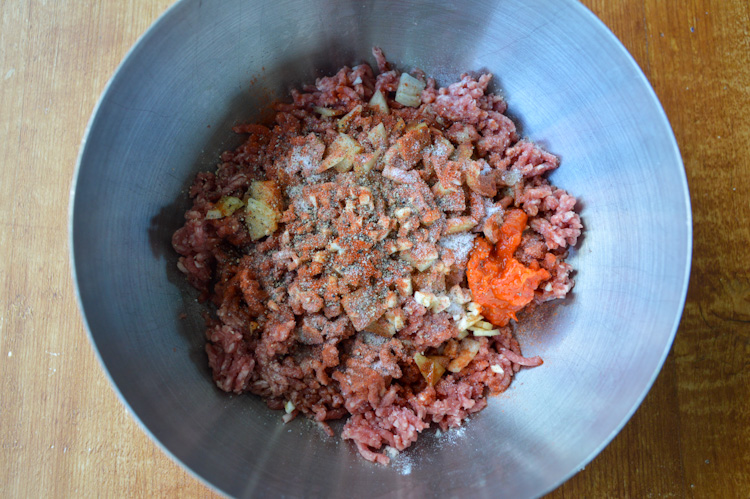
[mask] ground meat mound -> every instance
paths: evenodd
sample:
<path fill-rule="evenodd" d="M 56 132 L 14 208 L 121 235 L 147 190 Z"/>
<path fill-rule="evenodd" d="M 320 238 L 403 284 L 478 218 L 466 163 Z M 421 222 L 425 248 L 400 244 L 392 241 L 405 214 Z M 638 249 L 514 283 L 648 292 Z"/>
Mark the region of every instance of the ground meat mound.
<path fill-rule="evenodd" d="M 519 136 L 501 97 L 486 91 L 492 75 L 462 75 L 459 81 L 443 89 L 419 73 L 413 74 L 423 87 L 414 107 L 396 101 L 402 75 L 375 49 L 379 75 L 366 64 L 341 70 L 291 94 L 292 102 L 275 104 L 273 124 L 241 124 L 233 130 L 248 137 L 239 148 L 223 153 L 216 172 L 198 174 L 188 193 L 194 202 L 171 243 L 180 256 L 178 266 L 212 309 L 207 315 L 206 352 L 216 385 L 226 392 L 259 394 L 272 409 L 284 409 L 285 422 L 301 413 L 317 421 L 328 431 L 327 420 L 347 418 L 342 437 L 353 441 L 364 458 L 384 464 L 390 461 L 383 450 L 408 448 L 432 422 L 444 429 L 457 426 L 487 405 L 487 396 L 504 391 L 522 366 L 538 366 L 542 359 L 523 357 L 510 325 L 496 328 L 482 321 L 467 285 L 466 266 L 476 236 L 494 242 L 507 210 L 523 210 L 529 219 L 514 257 L 523 265 L 545 270 L 549 278 L 539 284 L 530 306 L 566 295 L 573 286 L 567 252 L 582 232 L 575 198 L 550 184 L 543 174 L 558 167 L 558 158 Z"/>

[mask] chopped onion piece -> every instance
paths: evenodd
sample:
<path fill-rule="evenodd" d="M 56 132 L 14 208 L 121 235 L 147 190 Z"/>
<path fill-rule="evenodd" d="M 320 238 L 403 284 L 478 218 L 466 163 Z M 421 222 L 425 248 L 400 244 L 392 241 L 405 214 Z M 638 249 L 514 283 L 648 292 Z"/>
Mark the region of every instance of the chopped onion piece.
<path fill-rule="evenodd" d="M 316 106 L 312 109 L 317 113 L 319 114 L 323 117 L 333 117 L 341 114 L 343 113 L 339 110 Z"/>
<path fill-rule="evenodd" d="M 400 331 L 405 325 L 405 315 L 402 309 L 397 309 L 396 311 L 390 310 L 385 313 L 385 317 L 388 322 L 393 326 L 396 331 Z"/>
<path fill-rule="evenodd" d="M 354 162 L 354 172 L 361 175 L 370 172 L 377 163 L 381 155 L 382 150 L 378 150 L 368 153 L 362 153 L 356 156 Z"/>
<path fill-rule="evenodd" d="M 472 331 L 474 336 L 479 337 L 483 336 L 485 337 L 489 337 L 496 336 L 500 334 L 500 330 L 498 329 L 492 329 L 490 330 L 474 328 L 475 327 L 471 327 L 468 329 Z"/>
<path fill-rule="evenodd" d="M 482 319 L 481 315 L 469 313 L 460 317 L 457 323 L 457 328 L 461 331 L 465 331 L 474 325 L 474 324 Z"/>
<path fill-rule="evenodd" d="M 393 308 L 397 306 L 398 304 L 398 297 L 395 291 L 388 291 L 387 295 L 386 296 L 386 305 L 388 309 Z"/>
<path fill-rule="evenodd" d="M 394 336 L 397 331 L 395 325 L 390 322 L 387 319 L 381 318 L 371 323 L 365 327 L 364 331 L 377 335 L 381 337 L 388 338 Z"/>
<path fill-rule="evenodd" d="M 327 156 L 322 162 L 319 168 L 319 173 L 333 167 L 341 173 L 343 173 L 352 169 L 356 155 L 362 152 L 362 148 L 358 142 L 348 135 L 344 133 L 339 133 L 337 139 L 327 148 Z"/>
<path fill-rule="evenodd" d="M 480 348 L 480 344 L 479 341 L 467 338 L 461 340 L 458 356 L 449 363 L 448 370 L 454 373 L 457 373 L 467 366 L 474 358 L 477 354 Z"/>
<path fill-rule="evenodd" d="M 278 215 L 265 203 L 251 198 L 247 200 L 245 221 L 252 240 L 255 241 L 271 234 L 277 229 Z"/>
<path fill-rule="evenodd" d="M 245 204 L 238 198 L 230 196 L 224 196 L 215 204 L 213 209 L 209 210 L 206 215 L 206 219 L 220 219 L 231 215 Z"/>
<path fill-rule="evenodd" d="M 295 409 L 296 408 L 295 404 L 291 401 L 287 401 L 284 408 L 286 413 L 288 414 L 292 413 Z"/>
<path fill-rule="evenodd" d="M 459 144 L 458 148 L 451 154 L 450 159 L 454 161 L 460 162 L 471 159 L 474 152 L 473 144 L 469 143 L 463 143 Z"/>
<path fill-rule="evenodd" d="M 412 295 L 413 287 L 411 277 L 403 277 L 398 279 L 397 279 L 395 284 L 398 291 L 404 297 Z"/>
<path fill-rule="evenodd" d="M 283 210 L 283 203 L 280 190 L 277 184 L 273 181 L 254 181 L 251 185 L 249 192 L 250 197 L 246 200 L 245 215 L 245 222 L 252 240 L 255 241 L 263 237 L 270 235 L 277 230 L 279 221 Z"/>
<path fill-rule="evenodd" d="M 338 120 L 337 126 L 338 132 L 345 132 L 353 121 L 359 116 L 361 115 L 363 109 L 362 105 L 357 105 L 350 111 L 348 113 Z"/>
<path fill-rule="evenodd" d="M 462 216 L 458 217 L 454 217 L 446 219 L 446 225 L 445 234 L 450 235 L 469 231 L 477 225 L 477 222 L 468 216 Z"/>
<path fill-rule="evenodd" d="M 492 330 L 493 328 L 492 324 L 486 321 L 480 320 L 473 325 L 473 327 L 480 329 L 487 330 Z"/>
<path fill-rule="evenodd" d="M 433 313 L 439 313 L 447 309 L 450 305 L 450 299 L 446 296 L 442 295 L 435 298 L 430 308 Z"/>
<path fill-rule="evenodd" d="M 427 308 L 431 307 L 432 301 L 435 297 L 432 293 L 425 293 L 417 290 L 414 294 L 414 298 L 416 302 Z"/>
<path fill-rule="evenodd" d="M 396 101 L 405 106 L 412 107 L 419 107 L 421 103 L 421 94 L 426 85 L 419 80 L 406 73 L 402 73 L 399 82 L 395 98 Z"/>
<path fill-rule="evenodd" d="M 385 114 L 389 114 L 389 108 L 386 100 L 382 92 L 378 89 L 373 95 L 368 104 L 371 108 L 381 113 Z"/>
<path fill-rule="evenodd" d="M 373 148 L 378 149 L 386 148 L 385 147 L 387 144 L 387 134 L 383 123 L 379 123 L 378 125 L 371 129 L 368 133 L 367 137 L 368 141 L 372 144 Z"/>
<path fill-rule="evenodd" d="M 471 301 L 471 291 L 468 289 L 462 289 L 459 285 L 455 285 L 449 290 L 449 295 L 452 301 L 460 305 L 463 305 Z"/>
<path fill-rule="evenodd" d="M 435 356 L 425 356 L 419 353 L 414 355 L 414 359 L 421 373 L 425 379 L 431 386 L 435 386 L 444 373 L 446 368 L 439 362 L 439 358 Z"/>
<path fill-rule="evenodd" d="M 500 365 L 491 365 L 490 368 L 492 371 L 498 374 L 504 374 L 504 371 Z"/>

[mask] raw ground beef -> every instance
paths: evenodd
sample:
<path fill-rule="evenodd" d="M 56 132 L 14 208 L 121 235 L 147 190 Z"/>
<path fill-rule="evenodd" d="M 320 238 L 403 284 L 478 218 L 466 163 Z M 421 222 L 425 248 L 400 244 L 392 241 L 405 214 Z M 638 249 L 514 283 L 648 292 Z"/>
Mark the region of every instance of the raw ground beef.
<path fill-rule="evenodd" d="M 194 204 L 171 242 L 180 255 L 178 267 L 216 312 L 207 315 L 206 350 L 215 382 L 225 392 L 260 394 L 272 409 L 285 409 L 285 422 L 301 413 L 320 422 L 329 431 L 327 420 L 347 418 L 342 437 L 353 441 L 365 459 L 387 464 L 386 447 L 405 450 L 433 422 L 443 429 L 459 426 L 470 415 L 486 407 L 488 395 L 504 392 L 521 366 L 538 366 L 541 358 L 524 358 L 510 326 L 494 327 L 483 321 L 466 282 L 466 266 L 475 237 L 485 237 L 494 243 L 506 210 L 519 209 L 528 214 L 528 224 L 514 257 L 523 264 L 545 269 L 550 277 L 537 286 L 530 306 L 566 295 L 573 286 L 566 254 L 582 231 L 574 197 L 550 184 L 543 174 L 558 167 L 558 158 L 517 135 L 502 97 L 486 92 L 492 75 L 464 76 L 445 89 L 419 74 L 416 107 L 404 106 L 394 99 L 402 75 L 375 49 L 379 75 L 366 64 L 342 70 L 292 94 L 292 103 L 277 103 L 272 125 L 244 124 L 233 129 L 248 138 L 238 149 L 223 153 L 216 172 L 198 174 L 189 192 Z"/>

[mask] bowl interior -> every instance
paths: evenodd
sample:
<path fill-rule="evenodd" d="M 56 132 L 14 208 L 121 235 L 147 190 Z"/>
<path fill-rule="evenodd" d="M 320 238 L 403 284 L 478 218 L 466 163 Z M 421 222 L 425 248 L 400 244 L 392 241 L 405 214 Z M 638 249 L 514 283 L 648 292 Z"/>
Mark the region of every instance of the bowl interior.
<path fill-rule="evenodd" d="M 92 118 L 82 150 L 72 195 L 71 245 L 81 307 L 94 344 L 113 383 L 138 420 L 165 449 L 206 482 L 231 495 L 345 496 L 357 491 L 371 496 L 476 495 L 536 496 L 555 487 L 595 456 L 615 435 L 637 407 L 654 380 L 671 345 L 684 302 L 691 247 L 689 198 L 681 158 L 667 120 L 647 81 L 620 43 L 591 13 L 573 0 L 522 0 L 451 2 L 444 1 L 306 2 L 299 0 L 207 2 L 184 0 L 172 7 L 140 40 L 115 74 Z M 371 46 L 381 46 L 390 60 L 406 70 L 418 67 L 447 85 L 469 70 L 491 70 L 522 133 L 563 158 L 552 182 L 578 197 L 586 234 L 569 259 L 578 272 L 572 296 L 544 308 L 518 331 L 525 355 L 542 355 L 544 366 L 520 372 L 510 390 L 493 400 L 461 430 L 439 435 L 429 430 L 389 468 L 365 462 L 349 444 L 325 437 L 315 426 L 301 419 L 286 425 L 257 398 L 229 396 L 213 387 L 203 348 L 203 323 L 195 296 L 177 270 L 170 239 L 188 205 L 186 189 L 197 171 L 214 169 L 221 151 L 240 144 L 229 128 L 233 123 L 263 118 L 272 99 L 283 99 L 289 89 L 346 66 L 372 60 Z"/>

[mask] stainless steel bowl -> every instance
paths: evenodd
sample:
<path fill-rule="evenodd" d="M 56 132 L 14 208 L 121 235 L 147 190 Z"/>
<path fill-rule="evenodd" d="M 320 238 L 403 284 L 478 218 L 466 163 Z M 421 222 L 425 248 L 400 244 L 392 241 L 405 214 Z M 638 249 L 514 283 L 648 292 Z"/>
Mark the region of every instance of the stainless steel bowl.
<path fill-rule="evenodd" d="M 81 308 L 98 354 L 122 400 L 163 449 L 216 489 L 235 496 L 427 496 L 530 497 L 549 491 L 577 472 L 615 436 L 645 397 L 671 346 L 685 298 L 691 252 L 691 219 L 688 190 L 679 151 L 664 112 L 643 74 L 617 39 L 588 11 L 574 0 L 426 1 L 182 0 L 161 17 L 126 57 L 105 91 L 87 130 L 71 195 L 71 246 Z M 522 131 L 562 158 L 562 167 L 552 175 L 555 183 L 579 197 L 586 234 L 570 261 L 578 271 L 573 296 L 544 310 L 520 332 L 525 354 L 544 356 L 544 366 L 521 372 L 509 391 L 493 400 L 459 432 L 441 435 L 429 430 L 389 468 L 365 462 L 349 443 L 327 438 L 301 418 L 287 425 L 254 396 L 231 397 L 213 387 L 203 351 L 203 327 L 195 297 L 176 269 L 170 238 L 188 204 L 185 190 L 196 172 L 213 168 L 221 151 L 238 144 L 230 124 L 259 117 L 270 100 L 284 97 L 289 89 L 341 67 L 369 60 L 371 46 L 380 45 L 390 59 L 405 69 L 420 67 L 445 85 L 467 70 L 490 69 Z"/>

